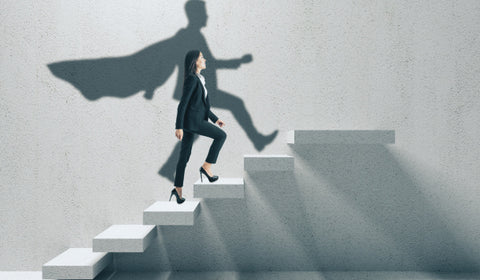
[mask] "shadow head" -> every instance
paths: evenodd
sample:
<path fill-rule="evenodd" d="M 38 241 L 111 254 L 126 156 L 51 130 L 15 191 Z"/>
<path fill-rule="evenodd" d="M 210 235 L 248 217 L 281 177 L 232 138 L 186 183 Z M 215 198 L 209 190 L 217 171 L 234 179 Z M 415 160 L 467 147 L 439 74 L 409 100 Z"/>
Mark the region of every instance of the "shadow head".
<path fill-rule="evenodd" d="M 207 15 L 205 2 L 204 1 L 196 0 L 191 0 L 186 2 L 185 7 L 186 14 L 189 22 L 189 25 L 201 28 L 206 26 L 208 17 Z"/>

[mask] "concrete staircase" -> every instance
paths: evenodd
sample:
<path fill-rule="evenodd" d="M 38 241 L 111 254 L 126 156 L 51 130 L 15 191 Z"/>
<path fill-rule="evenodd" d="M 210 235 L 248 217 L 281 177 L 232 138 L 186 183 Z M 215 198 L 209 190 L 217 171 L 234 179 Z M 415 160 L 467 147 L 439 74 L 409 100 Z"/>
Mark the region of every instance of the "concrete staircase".
<path fill-rule="evenodd" d="M 144 252 L 157 236 L 156 225 L 169 226 L 193 226 L 196 218 L 200 213 L 202 200 L 198 201 L 187 201 L 182 204 L 178 204 L 173 201 L 158 201 L 144 210 L 143 225 L 113 225 L 93 238 L 93 248 L 73 248 L 69 249 L 43 265 L 43 279 L 93 279 L 113 261 L 112 253 L 119 253 Z M 290 145 L 354 144 L 390 144 L 395 143 L 395 131 L 390 130 L 332 131 L 320 130 L 296 130 L 288 132 L 286 142 Z M 197 181 L 194 185 L 194 197 L 201 199 L 221 199 L 225 198 L 244 199 L 244 178 L 221 178 L 212 184 L 207 179 L 203 182 Z M 287 155 L 244 155 L 244 170 L 250 172 L 287 171 L 294 169 L 294 157 Z"/>

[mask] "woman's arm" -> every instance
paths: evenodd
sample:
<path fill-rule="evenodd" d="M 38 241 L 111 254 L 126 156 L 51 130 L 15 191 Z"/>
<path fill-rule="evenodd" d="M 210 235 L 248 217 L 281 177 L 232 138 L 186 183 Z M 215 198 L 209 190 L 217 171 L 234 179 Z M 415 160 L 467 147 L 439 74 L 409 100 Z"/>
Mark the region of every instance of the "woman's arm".
<path fill-rule="evenodd" d="M 216 123 L 218 119 L 218 117 L 210 110 L 209 109 L 208 115 L 209 119 L 214 123 Z"/>
<path fill-rule="evenodd" d="M 225 126 L 225 123 L 221 120 L 210 110 L 209 113 L 209 117 L 212 122 L 220 126 L 221 127 Z"/>
<path fill-rule="evenodd" d="M 190 75 L 185 79 L 184 84 L 182 97 L 177 109 L 177 115 L 175 128 L 178 129 L 183 129 L 184 119 L 186 109 L 189 101 L 195 88 L 196 83 L 196 79 L 191 75 Z"/>

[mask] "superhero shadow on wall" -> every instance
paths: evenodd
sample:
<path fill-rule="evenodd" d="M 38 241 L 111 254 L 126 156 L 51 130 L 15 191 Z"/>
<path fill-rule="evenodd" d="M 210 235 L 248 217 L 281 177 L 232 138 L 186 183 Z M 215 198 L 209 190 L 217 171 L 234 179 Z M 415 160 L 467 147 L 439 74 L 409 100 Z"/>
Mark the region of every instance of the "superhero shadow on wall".
<path fill-rule="evenodd" d="M 155 89 L 163 85 L 169 78 L 177 66 L 179 70 L 173 98 L 180 101 L 182 93 L 184 68 L 183 64 L 184 56 L 189 50 L 196 49 L 200 50 L 207 61 L 207 68 L 201 72 L 206 79 L 212 107 L 230 110 L 253 144 L 257 151 L 261 151 L 277 137 L 278 129 L 269 135 L 264 135 L 258 132 L 254 125 L 250 115 L 244 104 L 243 100 L 217 87 L 217 69 L 238 69 L 242 63 L 248 63 L 253 60 L 252 55 L 247 54 L 237 59 L 222 60 L 214 58 L 200 29 L 206 26 L 208 17 L 204 1 L 191 0 L 186 2 L 185 9 L 188 20 L 188 26 L 179 30 L 174 36 L 147 47 L 129 56 L 79 60 L 62 61 L 48 64 L 48 68 L 55 76 L 68 82 L 80 91 L 86 99 L 94 101 L 106 96 L 125 98 L 143 91 L 144 97 L 148 100 L 152 99 Z M 166 162 L 158 173 L 173 182 L 175 168 L 180 148 L 179 141 Z M 174 120 L 172 118 L 172 132 Z"/>

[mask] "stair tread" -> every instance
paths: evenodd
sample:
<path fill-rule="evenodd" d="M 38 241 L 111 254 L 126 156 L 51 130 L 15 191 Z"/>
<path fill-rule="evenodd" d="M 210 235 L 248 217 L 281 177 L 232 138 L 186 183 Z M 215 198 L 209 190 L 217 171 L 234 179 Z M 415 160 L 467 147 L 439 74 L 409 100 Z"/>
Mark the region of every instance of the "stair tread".
<path fill-rule="evenodd" d="M 155 225 L 112 225 L 93 239 L 93 252 L 143 252 L 150 244 L 156 236 Z"/>
<path fill-rule="evenodd" d="M 244 182 L 243 178 L 219 178 L 217 181 L 213 182 L 209 182 L 207 178 L 204 177 L 203 182 L 199 179 L 193 184 L 196 185 L 227 185 L 225 186 L 231 185 L 235 186 L 236 185 L 242 185 L 245 183 Z"/>
<path fill-rule="evenodd" d="M 172 201 L 158 201 L 151 205 L 151 206 L 144 210 L 146 212 L 194 212 L 197 206 L 199 205 L 200 201 L 192 201 L 188 200 L 181 204 L 177 204 L 174 200 L 176 196 L 172 196 Z"/>
<path fill-rule="evenodd" d="M 94 239 L 142 239 L 146 237 L 151 231 L 155 229 L 155 225 L 113 225 L 96 236 Z"/>
<path fill-rule="evenodd" d="M 93 252 L 91 248 L 70 248 L 65 251 L 48 262 L 43 266 L 92 266 L 95 264 L 109 253 L 103 252 Z"/>
<path fill-rule="evenodd" d="M 391 144 L 395 143 L 395 130 L 291 130 L 287 132 L 287 143 L 290 144 Z"/>

